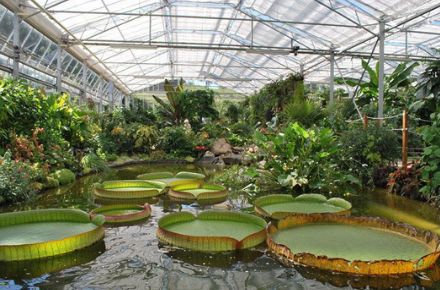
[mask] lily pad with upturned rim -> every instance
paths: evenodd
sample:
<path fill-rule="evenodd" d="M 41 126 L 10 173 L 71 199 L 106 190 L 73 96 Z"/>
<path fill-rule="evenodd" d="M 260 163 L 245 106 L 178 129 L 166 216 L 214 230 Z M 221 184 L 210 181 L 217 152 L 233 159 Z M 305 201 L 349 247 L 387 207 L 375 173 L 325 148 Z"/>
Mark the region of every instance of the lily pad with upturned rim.
<path fill-rule="evenodd" d="M 72 209 L 44 209 L 40 210 L 35 210 L 0 214 L 0 261 L 12 261 L 25 260 L 48 257 L 63 254 L 89 246 L 100 240 L 104 237 L 104 230 L 102 226 L 104 222 L 104 216 L 98 215 L 92 218 L 86 213 L 80 210 Z"/>
<path fill-rule="evenodd" d="M 182 171 L 183 172 L 179 172 L 175 175 L 171 172 L 157 172 L 142 174 L 137 176 L 137 179 L 143 180 L 147 180 L 158 181 L 163 182 L 169 187 L 175 186 L 188 183 L 203 183 L 205 175 L 199 173 Z"/>
<path fill-rule="evenodd" d="M 270 251 L 283 263 L 289 265 L 299 264 L 332 271 L 363 275 L 390 275 L 408 273 L 424 270 L 434 264 L 440 254 L 439 249 L 439 237 L 434 233 L 420 231 L 409 225 L 394 223 L 381 218 L 367 217 L 355 217 L 327 214 L 310 214 L 289 216 L 279 221 L 277 226 L 271 223 L 268 228 L 268 234 L 267 243 Z"/>
<path fill-rule="evenodd" d="M 138 199 L 154 197 L 159 195 L 163 193 L 166 187 L 166 183 L 155 181 L 133 180 L 117 180 L 113 181 L 105 181 L 100 184 L 95 184 L 94 193 L 96 197 L 103 199 L 116 199 L 120 200 L 125 199 Z"/>
<path fill-rule="evenodd" d="M 224 211 L 205 211 L 196 216 L 189 212 L 182 212 L 170 214 L 161 218 L 158 223 L 157 237 L 161 242 L 175 246 L 192 250 L 206 252 L 233 251 L 232 250 L 251 248 L 261 243 L 265 240 L 266 234 L 265 230 L 266 222 L 259 217 L 244 213 Z"/>
<path fill-rule="evenodd" d="M 228 191 L 224 186 L 212 184 L 203 184 L 196 182 L 191 183 L 183 184 L 171 187 L 168 194 L 172 199 L 179 201 L 183 201 L 191 202 L 196 201 L 203 204 L 205 203 L 214 202 L 216 203 L 225 201 L 228 195 Z"/>
<path fill-rule="evenodd" d="M 264 217 L 269 217 L 273 219 L 281 219 L 289 215 L 302 214 L 327 213 L 342 215 L 346 215 L 350 214 L 352 206 L 350 202 L 340 198 L 332 198 L 328 199 L 324 196 L 320 194 L 304 194 L 294 197 L 288 194 L 274 194 L 258 198 L 255 200 L 254 205 L 255 212 Z"/>
<path fill-rule="evenodd" d="M 151 213 L 151 206 L 147 203 L 142 206 L 134 204 L 118 204 L 112 205 L 102 206 L 93 210 L 90 215 L 94 216 L 100 214 L 105 216 L 105 222 L 110 224 L 130 223 L 147 219 Z"/>

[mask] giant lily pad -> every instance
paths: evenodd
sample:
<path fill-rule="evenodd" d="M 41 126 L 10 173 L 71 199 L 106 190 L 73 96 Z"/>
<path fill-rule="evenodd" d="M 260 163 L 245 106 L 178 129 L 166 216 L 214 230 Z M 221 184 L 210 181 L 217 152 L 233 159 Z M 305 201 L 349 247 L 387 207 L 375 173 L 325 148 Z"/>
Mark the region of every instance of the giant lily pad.
<path fill-rule="evenodd" d="M 82 249 L 77 250 L 61 255 L 54 256 L 30 260 L 12 261 L 0 261 L 0 278 L 13 278 L 18 280 L 24 277 L 27 279 L 38 277 L 42 275 L 63 270 L 84 264 L 94 260 L 105 251 L 105 244 L 103 240 L 100 240 L 92 245 Z"/>
<path fill-rule="evenodd" d="M 296 197 L 286 194 L 276 194 L 257 198 L 254 203 L 255 207 L 255 212 L 262 216 L 277 219 L 281 219 L 289 215 L 302 214 L 324 213 L 341 214 L 349 214 L 351 210 L 351 203 L 341 198 L 332 198 L 328 199 L 324 196 L 320 194 L 304 194 Z"/>
<path fill-rule="evenodd" d="M 384 219 L 369 217 L 352 217 L 328 214 L 311 214 L 290 216 L 279 221 L 277 228 L 272 223 L 268 228 L 268 234 L 267 243 L 271 252 L 283 262 L 290 265 L 299 264 L 333 271 L 364 275 L 387 275 L 407 273 L 423 270 L 431 266 L 437 259 L 440 254 L 439 249 L 439 237 L 433 233 L 420 231 L 409 225 L 393 223 Z"/>
<path fill-rule="evenodd" d="M 80 210 L 70 209 L 44 209 L 0 214 L 0 261 L 12 261 L 33 259 L 53 256 L 66 253 L 86 247 L 100 240 L 104 237 L 104 230 L 102 226 L 104 222 L 103 216 L 97 216 L 91 219 L 88 214 Z"/>
<path fill-rule="evenodd" d="M 186 201 L 191 202 L 196 201 L 200 203 L 215 203 L 222 202 L 227 199 L 228 194 L 227 190 L 224 186 L 212 184 L 202 184 L 198 182 L 192 182 L 171 187 L 168 194 L 172 199 L 180 201 Z"/>
<path fill-rule="evenodd" d="M 166 186 L 164 183 L 155 181 L 131 180 L 118 180 L 116 181 L 106 181 L 100 184 L 95 184 L 95 194 L 98 198 L 107 199 L 137 199 L 148 198 L 160 195 L 164 192 Z"/>
<path fill-rule="evenodd" d="M 112 205 L 102 206 L 93 210 L 90 215 L 94 216 L 100 214 L 105 216 L 105 222 L 108 224 L 113 224 L 130 223 L 138 221 L 143 220 L 149 217 L 151 213 L 151 206 L 147 203 L 142 206 L 134 204 L 118 204 Z"/>
<path fill-rule="evenodd" d="M 183 171 L 178 173 L 175 175 L 170 172 L 158 172 L 142 174 L 137 176 L 138 179 L 145 180 L 151 180 L 158 181 L 166 183 L 170 187 L 175 186 L 187 183 L 196 183 L 194 182 L 203 183 L 205 175 L 198 173 L 191 172 L 187 172 Z"/>
<path fill-rule="evenodd" d="M 236 212 L 220 211 L 206 211 L 201 213 L 196 217 L 192 213 L 184 212 L 173 213 L 163 217 L 159 221 L 158 225 L 157 236 L 161 242 L 183 248 L 199 251 L 210 252 L 229 251 L 254 247 L 264 241 L 266 236 L 265 230 L 266 222 L 261 218 L 248 214 Z"/>

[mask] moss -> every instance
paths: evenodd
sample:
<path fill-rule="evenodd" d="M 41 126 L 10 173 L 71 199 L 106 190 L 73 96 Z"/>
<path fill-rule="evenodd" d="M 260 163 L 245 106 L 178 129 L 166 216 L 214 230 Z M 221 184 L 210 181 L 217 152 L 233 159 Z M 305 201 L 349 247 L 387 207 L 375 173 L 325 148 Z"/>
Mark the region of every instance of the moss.
<path fill-rule="evenodd" d="M 60 186 L 61 185 L 65 185 L 71 183 L 75 181 L 75 175 L 71 170 L 67 169 L 60 169 L 62 170 L 58 170 L 52 174 L 52 177 L 58 180 Z"/>

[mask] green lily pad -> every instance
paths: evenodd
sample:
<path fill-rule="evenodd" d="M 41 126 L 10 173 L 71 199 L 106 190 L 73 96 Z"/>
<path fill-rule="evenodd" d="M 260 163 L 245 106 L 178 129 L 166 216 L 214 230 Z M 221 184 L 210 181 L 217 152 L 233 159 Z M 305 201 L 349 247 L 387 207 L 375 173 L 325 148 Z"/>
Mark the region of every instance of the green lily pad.
<path fill-rule="evenodd" d="M 91 213 L 92 216 L 98 214 L 104 215 L 106 223 L 111 224 L 115 224 L 130 223 L 138 221 L 143 220 L 149 217 L 151 213 L 151 208 L 149 204 L 145 204 L 142 206 L 134 204 L 117 204 L 113 205 L 102 206 L 93 210 Z"/>
<path fill-rule="evenodd" d="M 351 203 L 340 198 L 332 198 L 328 199 L 324 196 L 319 194 L 304 194 L 297 197 L 296 198 L 287 194 L 275 194 L 257 198 L 254 203 L 256 212 L 265 217 L 269 217 L 275 219 L 281 219 L 289 215 L 300 214 L 328 213 L 339 214 L 349 214 L 351 209 Z"/>
<path fill-rule="evenodd" d="M 214 252 L 250 248 L 259 244 L 265 240 L 265 230 L 266 222 L 262 219 L 258 217 L 244 213 L 223 211 L 205 211 L 196 216 L 188 212 L 172 213 L 160 219 L 157 235 L 161 242 L 192 250 Z"/>
<path fill-rule="evenodd" d="M 168 194 L 171 198 L 175 200 L 184 202 L 186 201 L 191 202 L 196 201 L 203 204 L 211 202 L 212 203 L 217 203 L 225 201 L 228 195 L 227 189 L 224 186 L 212 184 L 202 184 L 198 182 L 191 182 L 171 187 Z"/>
<path fill-rule="evenodd" d="M 300 214 L 293 216 L 289 216 L 277 222 L 277 226 L 270 224 L 268 228 L 268 236 L 267 243 L 270 251 L 286 265 L 297 264 L 315 267 L 326 270 L 364 275 L 385 275 L 409 273 L 426 269 L 436 261 L 440 254 L 440 240 L 438 236 L 432 233 L 422 232 L 409 225 L 393 223 L 384 219 L 371 217 L 351 217 L 342 215 L 326 214 Z"/>
<path fill-rule="evenodd" d="M 37 210 L 0 214 L 0 261 L 8 261 L 25 260 L 53 256 L 62 254 L 86 247 L 94 243 L 103 238 L 104 232 L 102 225 L 104 221 L 103 217 L 99 215 L 92 218 L 86 213 L 82 211 L 73 209 L 47 209 L 43 210 Z"/>
<path fill-rule="evenodd" d="M 151 180 L 163 182 L 169 187 L 187 183 L 195 183 L 193 182 L 203 183 L 205 175 L 199 173 L 189 172 L 184 171 L 178 173 L 175 175 L 170 172 L 158 172 L 142 174 L 137 176 L 137 179 L 146 180 Z"/>
<path fill-rule="evenodd" d="M 106 181 L 100 184 L 95 184 L 95 188 L 94 193 L 97 198 L 104 199 L 116 199 L 120 200 L 125 199 L 131 199 L 129 200 L 148 198 L 157 196 L 163 193 L 166 187 L 165 183 L 156 181 L 134 180 L 119 180 L 115 181 Z"/>
<path fill-rule="evenodd" d="M 373 228 L 356 225 L 338 224 L 309 224 L 280 231 L 273 236 L 273 240 L 278 243 L 283 244 L 290 248 L 293 252 L 300 253 L 310 253 L 319 256 L 326 256 L 329 258 L 340 258 L 352 261 L 357 260 L 361 261 L 390 260 L 415 260 L 430 253 L 430 249 L 426 244 L 394 232 Z"/>

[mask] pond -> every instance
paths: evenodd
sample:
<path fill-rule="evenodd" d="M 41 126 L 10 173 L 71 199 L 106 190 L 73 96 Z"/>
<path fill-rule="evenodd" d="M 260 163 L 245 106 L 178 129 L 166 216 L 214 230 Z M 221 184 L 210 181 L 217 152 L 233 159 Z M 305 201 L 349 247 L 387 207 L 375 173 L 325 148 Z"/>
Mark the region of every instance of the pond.
<path fill-rule="evenodd" d="M 370 286 L 374 288 L 413 286 L 417 288 L 440 288 L 440 283 L 432 280 L 440 279 L 440 270 L 435 267 L 424 273 L 400 277 L 363 279 L 299 267 L 295 268 L 286 268 L 266 254 L 264 244 L 252 250 L 226 254 L 204 254 L 174 249 L 159 244 L 155 235 L 158 219 L 169 212 L 184 210 L 196 213 L 205 209 L 218 208 L 236 210 L 249 208 L 254 197 L 236 189 L 231 192 L 229 200 L 219 205 L 199 207 L 194 205 L 179 205 L 165 198 L 152 205 L 152 215 L 147 221 L 136 225 L 106 228 L 104 243 L 99 243 L 88 249 L 55 258 L 24 263 L 0 264 L 0 288 L 7 284 L 10 290 L 30 287 L 78 289 L 90 288 L 107 289 L 334 289 Z M 12 206 L 0 208 L 0 212 L 53 207 L 73 207 L 88 211 L 97 207 L 92 194 L 92 187 L 95 182 L 116 179 L 133 179 L 139 174 L 157 171 L 191 171 L 203 173 L 209 178 L 221 169 L 188 165 L 168 165 L 144 164 L 124 167 L 105 173 L 87 176 L 68 186 L 49 191 L 26 202 Z M 428 205 L 400 197 L 387 195 L 383 192 L 354 195 L 351 199 L 354 215 L 374 215 L 405 222 L 440 233 L 440 224 L 438 211 Z"/>

